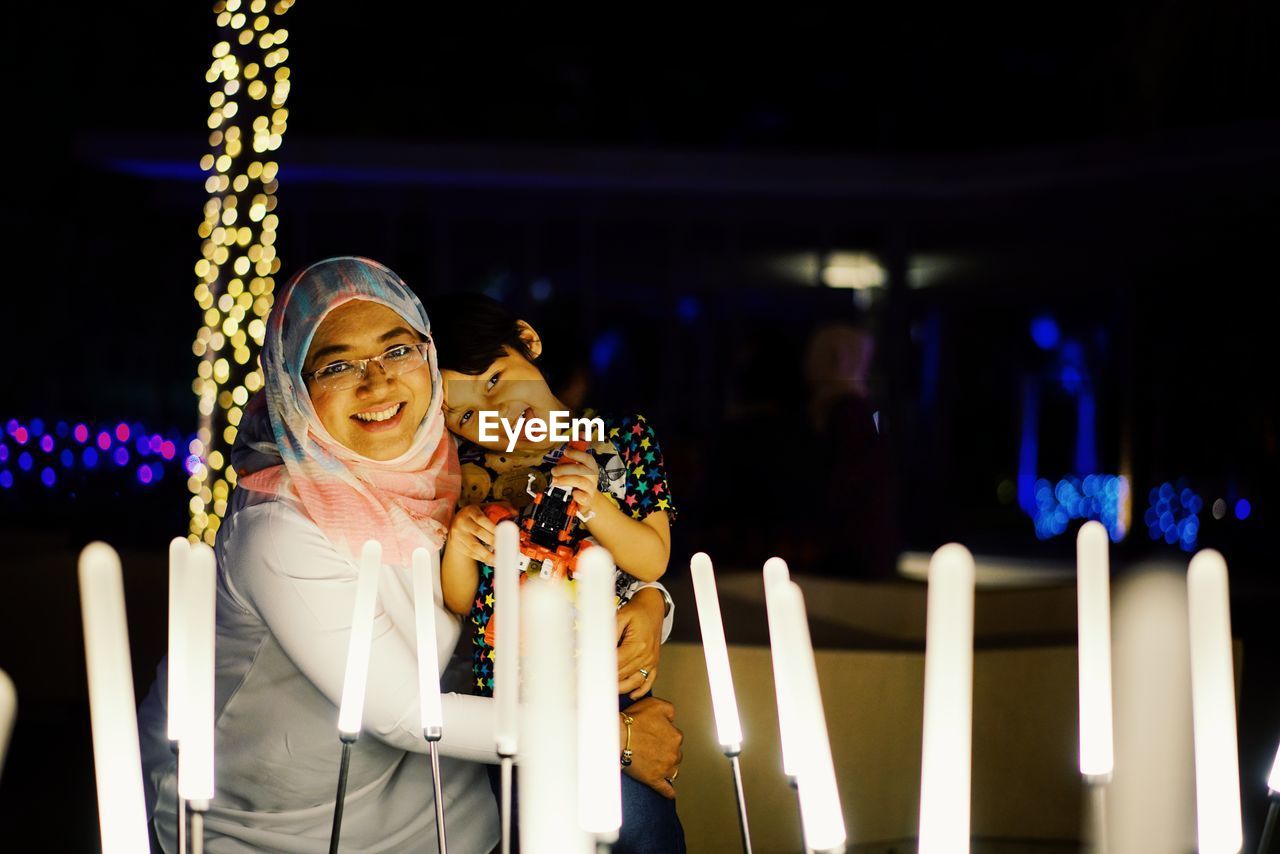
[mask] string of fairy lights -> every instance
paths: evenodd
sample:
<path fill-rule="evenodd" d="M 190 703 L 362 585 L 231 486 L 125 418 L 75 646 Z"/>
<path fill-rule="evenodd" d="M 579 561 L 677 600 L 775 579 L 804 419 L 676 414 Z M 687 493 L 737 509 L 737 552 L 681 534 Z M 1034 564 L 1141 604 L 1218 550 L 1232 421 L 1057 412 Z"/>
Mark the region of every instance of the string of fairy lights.
<path fill-rule="evenodd" d="M 210 151 L 201 160 L 207 195 L 200 227 L 201 256 L 195 265 L 195 297 L 204 319 L 191 348 L 200 361 L 192 387 L 199 400 L 199 429 L 188 450 L 199 462 L 189 468 L 190 538 L 212 544 L 237 478 L 228 461 L 247 400 L 264 383 L 257 355 L 265 334 L 265 320 L 273 302 L 274 278 L 282 266 L 275 250 L 278 227 L 276 201 L 278 164 L 270 157 L 280 148 L 288 120 L 289 70 L 288 32 L 277 25 L 294 0 L 278 0 L 268 8 L 267 0 L 220 0 L 213 5 L 219 35 L 205 79 L 212 87 L 208 122 Z"/>

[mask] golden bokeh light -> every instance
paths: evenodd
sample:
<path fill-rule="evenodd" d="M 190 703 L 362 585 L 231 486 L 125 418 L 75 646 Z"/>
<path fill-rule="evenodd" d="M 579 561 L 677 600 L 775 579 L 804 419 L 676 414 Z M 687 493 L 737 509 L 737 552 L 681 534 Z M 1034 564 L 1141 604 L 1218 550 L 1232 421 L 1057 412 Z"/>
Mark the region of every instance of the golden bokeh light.
<path fill-rule="evenodd" d="M 201 241 L 200 256 L 194 265 L 194 298 L 202 313 L 202 324 L 192 344 L 192 354 L 199 360 L 192 388 L 198 400 L 200 428 L 188 451 L 200 460 L 188 479 L 191 540 L 212 544 L 237 478 L 229 459 L 249 397 L 264 386 L 257 355 L 264 338 L 280 263 L 275 247 L 279 222 L 275 213 L 278 163 L 251 156 L 246 164 L 241 154 L 278 151 L 287 128 L 289 84 L 287 33 L 278 20 L 293 6 L 292 0 L 279 0 L 268 7 L 268 0 L 218 0 L 211 6 L 219 32 L 204 79 L 211 85 L 208 121 L 210 151 L 199 160 L 208 197 L 197 232 Z M 243 78 L 245 99 L 237 99 Z"/>

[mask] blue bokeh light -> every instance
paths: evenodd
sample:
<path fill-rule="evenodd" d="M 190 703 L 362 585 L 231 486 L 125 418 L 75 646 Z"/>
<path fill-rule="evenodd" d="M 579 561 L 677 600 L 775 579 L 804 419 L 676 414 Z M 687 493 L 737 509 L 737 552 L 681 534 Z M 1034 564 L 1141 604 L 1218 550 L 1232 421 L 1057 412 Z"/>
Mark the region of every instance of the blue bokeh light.
<path fill-rule="evenodd" d="M 1166 482 L 1148 492 L 1149 505 L 1144 515 L 1150 538 L 1157 542 L 1162 540 L 1169 545 L 1178 545 L 1183 551 L 1194 551 L 1200 529 L 1200 522 L 1198 515 L 1203 508 L 1203 499 L 1190 487 L 1185 478 L 1180 478 L 1174 483 Z"/>
<path fill-rule="evenodd" d="M 1069 393 L 1073 394 L 1079 391 L 1083 384 L 1083 375 L 1080 370 L 1076 366 L 1068 364 L 1061 369 L 1060 376 L 1060 380 L 1065 391 Z"/>
<path fill-rule="evenodd" d="M 1244 521 L 1250 516 L 1252 508 L 1250 502 L 1246 499 L 1241 499 L 1237 500 L 1234 510 L 1237 520 Z"/>
<path fill-rule="evenodd" d="M 530 286 L 530 295 L 535 302 L 544 302 L 552 296 L 553 288 L 551 281 L 547 278 L 541 277 L 534 280 Z"/>
<path fill-rule="evenodd" d="M 1058 346 L 1061 337 L 1059 327 L 1055 319 L 1049 315 L 1039 315 L 1031 321 L 1030 332 L 1032 339 L 1039 348 L 1046 350 L 1051 350 Z"/>
<path fill-rule="evenodd" d="M 1072 520 L 1096 520 L 1103 524 L 1113 542 L 1121 541 L 1126 533 L 1123 521 L 1123 508 L 1129 489 L 1127 479 L 1121 476 L 1106 474 L 1091 474 L 1083 477 L 1069 476 L 1054 483 L 1042 478 L 1036 481 L 1034 489 L 1035 508 L 1032 514 L 1037 537 L 1043 540 L 1064 534 Z"/>
<path fill-rule="evenodd" d="M 676 310 L 677 316 L 682 323 L 687 324 L 691 324 L 696 321 L 700 313 L 701 307 L 697 298 L 691 295 L 687 295 L 680 298 L 677 303 Z"/>
<path fill-rule="evenodd" d="M 592 346 L 590 357 L 593 371 L 597 374 L 605 374 L 622 348 L 622 336 L 615 330 L 610 330 L 600 335 Z"/>

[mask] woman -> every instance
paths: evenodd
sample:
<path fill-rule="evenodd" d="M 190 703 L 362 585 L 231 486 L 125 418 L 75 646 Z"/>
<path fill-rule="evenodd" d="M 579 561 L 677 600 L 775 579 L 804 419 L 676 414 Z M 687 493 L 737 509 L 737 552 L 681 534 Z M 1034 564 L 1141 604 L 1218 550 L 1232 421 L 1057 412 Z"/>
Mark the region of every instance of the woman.
<path fill-rule="evenodd" d="M 205 819 L 207 851 L 327 852 L 340 751 L 336 727 L 355 590 L 356 556 L 364 539 L 378 538 L 390 570 L 381 573 L 362 737 L 353 746 L 342 833 L 345 851 L 430 851 L 435 844 L 429 762 L 419 726 L 412 587 L 407 569 L 414 547 L 441 548 L 460 487 L 456 457 L 443 425 L 440 382 L 428 320 L 420 302 L 392 272 L 368 259 L 334 258 L 304 269 L 277 295 L 262 353 L 266 403 L 251 404 L 232 458 L 241 477 L 216 543 L 218 566 L 216 706 L 217 794 Z M 442 776 L 452 851 L 488 852 L 498 840 L 498 816 L 480 762 L 495 762 L 491 699 L 447 694 Z M 162 661 L 156 682 L 140 711 L 144 762 L 157 834 L 166 852 L 176 849 L 176 763 L 166 740 L 166 665 Z M 655 787 L 674 774 L 679 761 L 679 734 L 670 723 L 670 705 L 650 698 L 631 707 L 634 776 Z M 652 590 L 632 605 L 630 641 L 649 648 L 665 632 L 663 596 Z M 443 665 L 456 643 L 460 627 L 437 602 L 437 645 Z"/>

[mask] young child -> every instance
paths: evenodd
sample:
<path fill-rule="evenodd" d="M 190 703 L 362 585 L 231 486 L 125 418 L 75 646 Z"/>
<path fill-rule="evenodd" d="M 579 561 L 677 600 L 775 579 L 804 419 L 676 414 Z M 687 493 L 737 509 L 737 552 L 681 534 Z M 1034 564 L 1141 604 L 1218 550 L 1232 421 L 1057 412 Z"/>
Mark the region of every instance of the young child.
<path fill-rule="evenodd" d="M 454 518 L 442 561 L 441 587 L 446 607 L 465 618 L 472 636 L 472 668 L 476 692 L 491 696 L 493 683 L 493 638 L 488 629 L 494 606 L 492 554 L 496 525 L 483 511 L 486 504 L 501 502 L 520 512 L 534 501 L 528 490 L 541 494 L 550 484 L 571 489 L 582 516 L 571 522 L 569 547 L 587 538 L 611 551 L 617 566 L 616 591 L 619 607 L 664 574 L 670 551 L 669 524 L 675 515 L 658 440 L 643 415 L 605 420 L 605 439 L 591 443 L 587 450 L 575 450 L 563 442 L 521 434 L 509 453 L 507 435 L 498 427 L 496 441 L 481 440 L 480 411 L 495 412 L 514 426 L 521 415 L 550 422 L 552 411 L 569 411 L 552 393 L 536 363 L 542 351 L 542 340 L 528 323 L 518 320 L 497 302 L 479 295 L 452 295 L 434 300 L 429 309 L 445 393 L 445 425 L 458 439 L 463 484 L 459 511 Z M 619 656 L 620 691 L 635 699 L 647 693 L 656 674 L 651 662 L 639 661 L 632 668 Z M 534 562 L 526 572 L 536 575 L 541 568 Z"/>
<path fill-rule="evenodd" d="M 670 553 L 669 523 L 675 517 L 661 451 L 651 426 L 640 415 L 605 421 L 605 438 L 580 451 L 561 441 L 521 434 L 510 452 L 505 431 L 498 430 L 499 441 L 480 441 L 480 411 L 496 412 L 514 426 L 521 415 L 550 422 L 550 412 L 570 409 L 551 392 L 537 364 L 543 345 L 535 330 L 489 298 L 456 294 L 434 300 L 429 309 L 444 389 L 445 426 L 458 437 L 463 487 L 442 560 L 442 592 L 446 607 L 465 618 L 464 627 L 471 632 L 474 687 L 482 695 L 493 694 L 493 635 L 487 631 L 494 608 L 493 546 L 496 527 L 482 507 L 500 501 L 519 513 L 535 500 L 525 490 L 543 494 L 553 479 L 557 487 L 570 488 L 585 522 L 575 518 L 569 528 L 571 548 L 587 537 L 611 552 L 617 565 L 616 590 L 619 608 L 634 597 L 658 595 L 659 591 L 645 589 L 664 574 Z M 685 839 L 675 806 L 674 776 L 665 780 L 666 795 L 625 773 L 621 774 L 623 825 L 613 849 L 618 854 L 657 851 L 685 854 Z M 628 645 L 632 617 L 628 608 L 619 611 L 619 710 L 648 693 L 657 674 L 652 640 Z M 500 789 L 495 766 L 490 766 L 490 782 L 496 796 Z M 539 574 L 542 567 L 531 562 L 526 574 Z M 518 792 L 513 793 L 513 822 L 518 811 Z"/>

